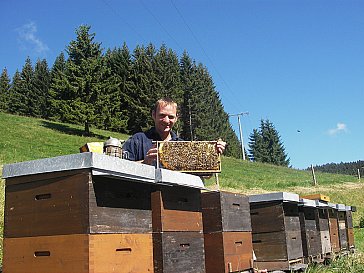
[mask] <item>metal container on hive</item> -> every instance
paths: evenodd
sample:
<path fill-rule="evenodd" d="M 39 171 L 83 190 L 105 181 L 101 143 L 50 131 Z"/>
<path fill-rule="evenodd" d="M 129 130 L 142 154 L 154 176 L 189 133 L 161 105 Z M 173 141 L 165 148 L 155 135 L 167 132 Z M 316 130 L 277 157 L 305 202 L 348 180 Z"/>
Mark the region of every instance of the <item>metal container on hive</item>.
<path fill-rule="evenodd" d="M 206 270 L 207 273 L 235 272 L 249 271 L 253 266 L 253 253 L 250 214 L 249 200 L 246 195 L 224 192 L 202 192 L 202 207 L 205 244 Z"/>
<path fill-rule="evenodd" d="M 265 194 L 249 196 L 250 207 L 253 238 L 253 247 L 256 258 L 255 264 L 258 269 L 279 270 L 292 270 L 306 267 L 303 263 L 303 256 L 301 231 L 298 208 L 299 198 L 298 194 L 283 192 Z"/>

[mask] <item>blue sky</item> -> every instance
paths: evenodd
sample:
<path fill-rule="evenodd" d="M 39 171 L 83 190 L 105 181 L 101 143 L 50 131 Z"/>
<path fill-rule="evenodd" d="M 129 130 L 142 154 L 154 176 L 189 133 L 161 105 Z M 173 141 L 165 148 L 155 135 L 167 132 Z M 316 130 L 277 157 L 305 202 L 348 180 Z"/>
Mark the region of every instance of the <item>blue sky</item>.
<path fill-rule="evenodd" d="M 292 166 L 300 169 L 315 165 L 363 160 L 364 144 L 363 108 L 364 94 L 364 1 L 344 0 L 190 0 L 84 0 L 80 1 L 58 0 L 48 1 L 0 0 L 0 35 L 0 69 L 7 68 L 10 75 L 21 69 L 27 56 L 35 63 L 38 58 L 46 58 L 50 67 L 56 58 L 75 37 L 75 30 L 82 24 L 91 25 L 91 31 L 96 33 L 96 39 L 105 49 L 119 47 L 125 42 L 131 51 L 138 45 L 146 45 L 151 42 L 158 47 L 164 43 L 180 56 L 185 49 L 192 58 L 206 66 L 212 76 L 226 111 L 232 114 L 250 112 L 241 118 L 245 145 L 254 128 L 258 128 L 262 119 L 269 119 L 279 132 Z M 231 122 L 238 135 L 237 117 L 231 117 Z"/>

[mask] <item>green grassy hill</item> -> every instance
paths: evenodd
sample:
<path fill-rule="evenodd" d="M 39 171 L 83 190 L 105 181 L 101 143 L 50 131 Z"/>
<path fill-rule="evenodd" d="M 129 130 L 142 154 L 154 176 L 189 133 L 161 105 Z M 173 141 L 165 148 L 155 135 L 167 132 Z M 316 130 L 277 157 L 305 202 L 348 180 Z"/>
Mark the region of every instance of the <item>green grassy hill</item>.
<path fill-rule="evenodd" d="M 294 192 L 302 195 L 316 193 L 328 195 L 333 203 L 343 203 L 349 205 L 357 206 L 358 210 L 354 215 L 354 225 L 358 226 L 360 217 L 364 217 L 364 181 L 360 183 L 356 177 L 345 175 L 339 175 L 316 172 L 317 186 L 312 186 L 312 177 L 309 171 L 298 170 L 266 164 L 247 162 L 232 158 L 222 157 L 222 172 L 219 176 L 219 185 L 221 190 L 252 194 L 277 191 L 283 191 Z M 0 113 L 0 175 L 2 169 L 2 165 L 12 163 L 69 154 L 78 153 L 81 146 L 89 142 L 103 142 L 110 136 L 121 139 L 127 139 L 128 135 L 93 129 L 94 137 L 82 137 L 82 126 L 71 125 L 39 119 L 17 116 Z M 364 252 L 364 234 L 363 229 L 356 229 L 355 232 L 357 248 Z M 1 180 L 0 206 L 4 205 L 4 181 Z M 216 188 L 215 179 L 206 180 L 207 187 Z M 3 226 L 3 215 L 0 224 L 1 230 Z"/>

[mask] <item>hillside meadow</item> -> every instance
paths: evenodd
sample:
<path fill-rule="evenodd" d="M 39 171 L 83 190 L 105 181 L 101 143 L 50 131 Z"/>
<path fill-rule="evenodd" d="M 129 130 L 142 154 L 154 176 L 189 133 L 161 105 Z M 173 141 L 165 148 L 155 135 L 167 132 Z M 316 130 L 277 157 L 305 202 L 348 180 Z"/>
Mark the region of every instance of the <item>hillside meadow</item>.
<path fill-rule="evenodd" d="M 358 227 L 360 219 L 364 217 L 364 178 L 361 183 L 353 176 L 315 172 L 318 185 L 312 186 L 312 176 L 310 171 L 295 169 L 239 160 L 222 156 L 222 173 L 218 175 L 218 185 L 214 177 L 204 181 L 207 188 L 227 191 L 247 194 L 247 195 L 279 191 L 293 192 L 302 195 L 320 193 L 329 196 L 332 203 L 340 203 L 357 207 L 357 212 L 353 213 L 355 232 L 356 247 L 360 252 L 364 252 L 364 230 Z M 79 153 L 79 148 L 87 142 L 104 142 L 110 136 L 124 140 L 129 137 L 123 134 L 90 128 L 94 136 L 86 137 L 82 135 L 83 126 L 54 122 L 46 120 L 18 116 L 0 113 L 0 170 L 0 176 L 2 172 L 2 166 L 6 164 L 69 154 Z M 3 228 L 4 181 L 0 179 L 0 212 L 0 229 L 1 235 Z"/>

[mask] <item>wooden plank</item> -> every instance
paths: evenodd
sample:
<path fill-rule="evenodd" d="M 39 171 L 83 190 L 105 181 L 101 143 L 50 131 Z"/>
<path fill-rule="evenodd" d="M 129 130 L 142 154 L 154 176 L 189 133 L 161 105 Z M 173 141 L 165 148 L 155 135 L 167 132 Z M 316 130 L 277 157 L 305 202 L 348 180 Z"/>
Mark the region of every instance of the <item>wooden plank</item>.
<path fill-rule="evenodd" d="M 285 230 L 283 205 L 282 202 L 265 202 L 261 203 L 250 203 L 251 224 L 253 233 L 276 232 Z"/>
<path fill-rule="evenodd" d="M 337 253 L 340 251 L 340 247 L 339 236 L 338 231 L 339 233 L 338 227 L 338 223 L 336 218 L 329 218 L 330 232 L 330 239 L 332 250 L 332 252 Z"/>
<path fill-rule="evenodd" d="M 354 229 L 352 228 L 348 228 L 347 230 L 348 246 L 349 248 L 353 248 L 355 247 L 354 236 Z"/>
<path fill-rule="evenodd" d="M 205 266 L 204 243 L 203 233 L 197 232 L 164 232 L 162 233 L 153 233 L 153 238 L 154 272 L 159 273 L 201 273 L 205 272 Z"/>
<path fill-rule="evenodd" d="M 352 213 L 351 211 L 346 211 L 345 215 L 346 217 L 346 224 L 347 228 L 353 228 L 353 224 Z"/>
<path fill-rule="evenodd" d="M 301 232 L 299 228 L 298 231 L 288 231 L 286 232 L 286 236 L 287 252 L 288 260 L 292 260 L 301 258 L 303 257 L 302 242 Z"/>
<path fill-rule="evenodd" d="M 325 231 L 320 231 L 321 242 L 322 250 L 322 254 L 332 253 L 331 252 L 332 249 L 331 244 L 329 230 L 323 230 Z"/>
<path fill-rule="evenodd" d="M 88 255 L 88 235 L 60 235 L 58 236 L 43 236 L 35 237 L 13 238 L 4 238 L 3 272 L 8 273 L 88 273 L 89 256 Z"/>
<path fill-rule="evenodd" d="M 198 189 L 182 187 L 162 187 L 157 191 L 151 193 L 153 232 L 178 231 L 202 232 L 203 228 L 202 216 L 200 198 L 200 190 Z"/>
<path fill-rule="evenodd" d="M 248 196 L 240 194 L 225 192 L 204 192 L 201 196 L 201 201 L 202 207 L 204 232 L 207 233 L 213 232 L 244 231 L 250 232 L 251 230 L 250 209 Z"/>
<path fill-rule="evenodd" d="M 22 237 L 46 235 L 55 235 L 81 233 L 87 233 L 88 229 L 88 191 L 89 183 L 91 178 L 89 173 L 82 172 L 70 175 L 71 176 L 57 176 L 52 178 L 48 178 L 44 180 L 37 180 L 33 182 L 14 184 L 6 187 L 5 196 L 4 234 L 5 238 L 16 237 Z"/>
<path fill-rule="evenodd" d="M 147 184 L 118 180 L 102 177 L 93 177 L 93 183 L 89 185 L 89 207 L 90 229 L 90 233 L 152 233 L 152 220 L 151 199 L 150 195 L 152 190 L 151 186 Z"/>
<path fill-rule="evenodd" d="M 287 247 L 286 240 L 286 236 L 284 230 L 279 232 L 260 233 L 254 234 L 253 232 L 252 239 L 253 247 L 255 255 L 256 255 L 257 261 L 287 261 L 288 259 Z"/>
<path fill-rule="evenodd" d="M 77 234 L 72 235 L 44 236 L 35 237 L 13 238 L 5 238 L 4 243 L 4 259 L 3 268 L 5 273 L 82 273 L 102 273 L 106 272 L 125 273 L 153 272 L 153 261 L 152 234 L 99 234 L 95 235 Z"/>
<path fill-rule="evenodd" d="M 153 263 L 153 253 L 152 234 L 97 234 L 93 235 L 90 235 L 89 250 L 89 273 L 107 273 L 111 272 L 116 273 L 129 273 L 154 272 Z"/>

